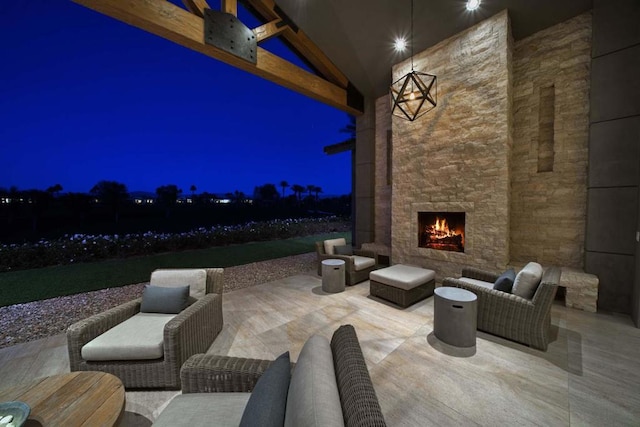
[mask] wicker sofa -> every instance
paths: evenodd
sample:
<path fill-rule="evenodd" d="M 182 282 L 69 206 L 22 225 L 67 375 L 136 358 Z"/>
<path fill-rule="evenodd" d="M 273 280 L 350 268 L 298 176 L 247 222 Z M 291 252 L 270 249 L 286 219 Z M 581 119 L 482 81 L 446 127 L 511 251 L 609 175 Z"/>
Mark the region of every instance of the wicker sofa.
<path fill-rule="evenodd" d="M 386 425 L 360 346 L 355 330 L 352 325 L 343 325 L 335 331 L 330 342 L 322 336 L 314 335 L 304 345 L 296 364 L 287 365 L 286 370 L 294 369 L 289 381 L 284 384 L 286 405 L 281 401 L 285 426 L 335 426 L 340 425 L 365 427 Z M 176 396 L 162 412 L 153 426 L 160 427 L 180 425 L 199 426 L 238 426 L 243 421 L 253 425 L 271 425 L 263 421 L 257 422 L 255 418 L 246 419 L 249 399 L 265 390 L 271 395 L 275 394 L 274 387 L 265 389 L 258 382 L 269 367 L 278 362 L 205 354 L 192 356 L 181 369 L 182 385 L 182 395 Z M 276 405 L 272 403 L 260 412 L 271 412 Z M 273 424 L 282 425 L 281 421 Z"/>
<path fill-rule="evenodd" d="M 346 245 L 346 239 L 334 239 L 331 241 L 325 241 L 315 242 L 317 257 L 317 265 L 318 275 L 322 276 L 322 261 L 328 259 L 339 259 L 345 261 L 345 285 L 351 286 L 369 279 L 369 273 L 378 268 L 378 260 L 377 255 L 374 251 L 353 249 L 353 255 L 341 255 L 334 252 L 328 253 L 326 249 L 327 245 L 326 242 L 337 242 L 338 245 Z"/>
<path fill-rule="evenodd" d="M 83 347 L 108 331 L 140 313 L 142 298 L 131 301 L 73 324 L 67 330 L 68 351 L 71 371 L 101 371 L 110 373 L 120 378 L 126 388 L 163 388 L 180 389 L 180 368 L 185 361 L 194 354 L 206 352 L 223 327 L 222 303 L 223 281 L 223 269 L 217 268 L 198 269 L 155 270 L 151 276 L 151 284 L 168 280 L 171 283 L 182 280 L 192 288 L 191 304 L 169 320 L 159 326 L 164 329 L 156 333 L 161 334 L 159 350 L 163 356 L 155 359 L 132 360 L 84 360 L 82 352 Z M 189 284 L 189 280 L 199 282 Z"/>
<path fill-rule="evenodd" d="M 447 278 L 443 279 L 443 286 L 450 286 L 462 288 L 477 294 L 478 306 L 477 329 L 546 351 L 550 340 L 549 336 L 551 307 L 558 287 L 561 272 L 558 267 L 549 267 L 544 272 L 531 300 L 512 294 L 492 289 L 494 283 L 500 275 L 475 268 L 463 268 L 461 279 Z M 472 279 L 484 283 L 468 283 L 464 278 Z"/>

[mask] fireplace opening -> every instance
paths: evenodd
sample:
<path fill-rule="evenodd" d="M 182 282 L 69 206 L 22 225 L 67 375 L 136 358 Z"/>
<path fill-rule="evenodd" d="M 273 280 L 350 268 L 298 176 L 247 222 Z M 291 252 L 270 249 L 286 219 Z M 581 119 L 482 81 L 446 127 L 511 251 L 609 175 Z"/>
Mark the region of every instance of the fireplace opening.
<path fill-rule="evenodd" d="M 418 212 L 418 247 L 457 252 L 464 252 L 465 234 L 465 212 Z"/>

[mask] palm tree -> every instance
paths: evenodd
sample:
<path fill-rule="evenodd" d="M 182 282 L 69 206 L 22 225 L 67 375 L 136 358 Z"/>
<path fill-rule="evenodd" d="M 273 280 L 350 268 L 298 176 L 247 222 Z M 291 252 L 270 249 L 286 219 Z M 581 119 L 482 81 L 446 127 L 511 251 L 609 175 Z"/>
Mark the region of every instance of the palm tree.
<path fill-rule="evenodd" d="M 302 186 L 297 184 L 295 184 L 291 186 L 291 190 L 293 191 L 296 196 L 298 200 L 298 202 L 300 201 L 302 193 L 305 191 L 305 187 Z"/>
<path fill-rule="evenodd" d="M 165 206 L 166 219 L 170 217 L 170 212 L 172 207 L 176 204 L 178 197 L 183 191 L 176 186 L 177 185 L 171 184 L 156 188 L 156 193 L 159 204 Z"/>
<path fill-rule="evenodd" d="M 283 181 L 280 182 L 280 187 L 282 187 L 282 197 L 284 200 L 285 196 L 285 189 L 290 186 L 288 182 L 283 180 Z"/>
<path fill-rule="evenodd" d="M 316 201 L 320 200 L 319 199 L 319 193 L 322 193 L 323 191 L 321 187 L 315 186 L 313 192 L 314 190 Z"/>
<path fill-rule="evenodd" d="M 192 194 L 192 197 L 195 197 L 195 193 L 197 189 L 197 187 L 196 186 L 192 184 L 190 187 L 190 190 Z"/>
<path fill-rule="evenodd" d="M 307 185 L 306 188 L 307 191 L 309 196 L 310 197 L 315 190 L 315 185 Z"/>

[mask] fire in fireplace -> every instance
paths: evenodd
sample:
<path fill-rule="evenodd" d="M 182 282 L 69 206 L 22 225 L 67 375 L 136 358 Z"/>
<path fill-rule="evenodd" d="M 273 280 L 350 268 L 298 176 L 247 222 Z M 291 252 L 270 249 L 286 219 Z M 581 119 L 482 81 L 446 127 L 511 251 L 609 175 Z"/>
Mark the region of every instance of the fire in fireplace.
<path fill-rule="evenodd" d="M 464 252 L 465 212 L 418 212 L 418 246 L 421 247 L 447 251 Z"/>

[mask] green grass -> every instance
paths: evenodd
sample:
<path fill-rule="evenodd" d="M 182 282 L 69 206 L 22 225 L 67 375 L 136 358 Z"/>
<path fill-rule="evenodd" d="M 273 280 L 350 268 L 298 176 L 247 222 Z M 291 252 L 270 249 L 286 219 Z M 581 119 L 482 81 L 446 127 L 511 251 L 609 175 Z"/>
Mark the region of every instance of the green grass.
<path fill-rule="evenodd" d="M 264 242 L 260 242 L 162 254 L 81 264 L 58 266 L 4 273 L 0 273 L 0 307 L 113 287 L 121 286 L 148 281 L 151 272 L 158 268 L 228 267 L 316 251 L 313 242 L 331 238 L 344 237 L 350 240 L 350 232 L 341 232 Z"/>

